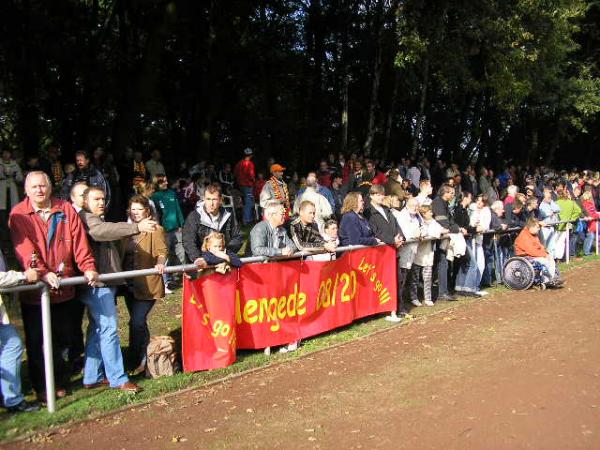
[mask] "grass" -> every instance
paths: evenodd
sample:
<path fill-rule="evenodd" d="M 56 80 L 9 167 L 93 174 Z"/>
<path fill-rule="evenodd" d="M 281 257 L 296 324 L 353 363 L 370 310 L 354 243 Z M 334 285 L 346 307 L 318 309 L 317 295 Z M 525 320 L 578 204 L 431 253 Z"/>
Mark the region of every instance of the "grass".
<path fill-rule="evenodd" d="M 195 373 L 180 373 L 173 376 L 154 380 L 139 379 L 135 380 L 144 388 L 143 392 L 136 395 L 110 390 L 89 391 L 82 388 L 81 376 L 73 378 L 73 387 L 72 394 L 57 402 L 57 412 L 51 415 L 44 410 L 32 413 L 10 415 L 4 412 L 0 414 L 0 441 L 17 438 L 32 433 L 47 433 L 49 429 L 55 426 L 76 421 L 95 418 L 107 413 L 131 405 L 150 402 L 166 394 L 190 388 L 198 388 L 221 379 L 253 369 L 293 359 L 351 341 L 397 326 L 383 320 L 381 315 L 360 320 L 350 325 L 305 341 L 297 352 L 285 354 L 274 354 L 269 357 L 258 351 L 239 351 L 237 363 L 227 368 Z M 180 292 L 176 292 L 157 304 L 148 317 L 152 335 L 164 335 L 169 334 L 179 339 L 181 328 Z M 423 318 L 479 300 L 472 298 L 464 298 L 458 303 L 441 302 L 432 308 L 417 308 L 412 311 L 415 319 Z M 123 346 L 127 347 L 127 313 L 123 300 L 119 299 L 119 312 L 120 334 Z M 592 256 L 574 260 L 569 266 L 562 265 L 560 270 L 569 270 L 599 259 L 600 257 Z M 503 291 L 503 287 L 490 289 L 490 292 Z M 19 317 L 13 312 L 11 317 Z"/>

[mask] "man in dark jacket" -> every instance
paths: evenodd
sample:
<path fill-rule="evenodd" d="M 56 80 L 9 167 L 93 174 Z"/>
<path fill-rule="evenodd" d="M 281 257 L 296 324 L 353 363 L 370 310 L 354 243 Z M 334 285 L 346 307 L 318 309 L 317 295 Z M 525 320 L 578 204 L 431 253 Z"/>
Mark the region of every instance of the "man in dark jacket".
<path fill-rule="evenodd" d="M 370 205 L 366 212 L 371 227 L 374 233 L 376 238 L 389 245 L 393 246 L 397 249 L 403 244 L 404 240 L 402 232 L 398 223 L 390 210 L 382 204 L 385 196 L 385 188 L 381 185 L 372 185 L 369 190 L 370 194 Z M 407 313 L 403 300 L 403 291 L 408 273 L 408 269 L 401 268 L 396 262 L 398 270 L 398 280 L 397 309 L 391 313 L 392 314 L 385 319 L 391 322 L 399 322 Z"/>
<path fill-rule="evenodd" d="M 455 188 L 445 183 L 438 191 L 438 196 L 432 200 L 432 209 L 435 219 L 443 228 L 448 229 L 450 233 L 457 233 L 462 231 L 460 227 L 456 224 L 450 211 L 449 204 L 453 200 L 455 193 Z M 448 265 L 446 249 L 437 244 L 435 257 L 437 266 L 438 284 L 438 294 L 437 299 L 452 301 L 457 300 L 455 296 L 451 295 L 448 290 Z"/>
<path fill-rule="evenodd" d="M 214 231 L 224 234 L 226 249 L 234 253 L 239 252 L 244 240 L 238 224 L 234 221 L 231 213 L 222 207 L 222 194 L 220 185 L 212 184 L 206 187 L 204 197 L 204 201 L 196 203 L 196 209 L 189 214 L 185 221 L 183 229 L 182 239 L 185 252 L 189 260 L 200 267 L 204 267 L 205 263 L 201 255 L 201 250 L 204 239 L 208 234 Z"/>

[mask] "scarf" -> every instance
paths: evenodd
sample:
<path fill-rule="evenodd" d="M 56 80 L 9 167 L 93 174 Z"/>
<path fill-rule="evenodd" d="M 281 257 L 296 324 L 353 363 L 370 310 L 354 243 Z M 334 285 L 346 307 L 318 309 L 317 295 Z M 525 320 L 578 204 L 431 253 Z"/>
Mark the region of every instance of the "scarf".
<path fill-rule="evenodd" d="M 289 218 L 290 211 L 291 211 L 289 198 L 289 194 L 287 186 L 284 182 L 280 183 L 276 177 L 272 176 L 268 181 L 271 185 L 273 189 L 274 193 L 275 199 L 283 202 L 284 204 L 286 220 Z"/>

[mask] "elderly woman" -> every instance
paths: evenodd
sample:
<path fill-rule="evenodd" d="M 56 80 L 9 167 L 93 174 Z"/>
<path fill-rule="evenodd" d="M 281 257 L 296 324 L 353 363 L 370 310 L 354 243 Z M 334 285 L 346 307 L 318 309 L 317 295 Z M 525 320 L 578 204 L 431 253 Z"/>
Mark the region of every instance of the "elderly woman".
<path fill-rule="evenodd" d="M 129 355 L 134 368 L 132 375 L 137 375 L 145 371 L 146 355 L 146 349 L 149 342 L 150 336 L 147 320 L 148 315 L 157 300 L 165 297 L 165 288 L 163 279 L 159 274 L 143 277 L 139 277 L 128 280 L 128 285 L 125 294 L 125 300 L 130 315 L 129 328 Z M 164 229 L 158 225 L 154 232 L 144 232 L 127 238 L 123 240 L 124 251 L 123 256 L 123 270 L 131 270 L 155 268 L 162 274 L 166 262 L 167 248 Z M 148 198 L 142 195 L 136 195 L 130 198 L 128 212 L 132 223 L 138 223 L 146 218 L 151 217 L 151 206 Z"/>
<path fill-rule="evenodd" d="M 375 235 L 368 221 L 363 215 L 365 204 L 361 193 L 355 191 L 349 193 L 345 199 L 341 210 L 342 216 L 339 229 L 340 244 L 343 246 L 352 245 L 375 245 L 381 242 Z"/>

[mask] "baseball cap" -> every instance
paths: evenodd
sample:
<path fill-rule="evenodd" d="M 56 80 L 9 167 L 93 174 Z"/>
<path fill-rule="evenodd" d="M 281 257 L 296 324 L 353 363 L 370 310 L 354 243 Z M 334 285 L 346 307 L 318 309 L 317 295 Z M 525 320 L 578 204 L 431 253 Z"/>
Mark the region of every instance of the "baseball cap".
<path fill-rule="evenodd" d="M 279 164 L 273 164 L 272 166 L 271 164 L 270 171 L 272 173 L 278 171 L 284 171 L 287 169 Z"/>
<path fill-rule="evenodd" d="M 253 154 L 253 150 L 252 149 L 248 147 L 243 150 L 244 155 L 249 156 Z"/>

